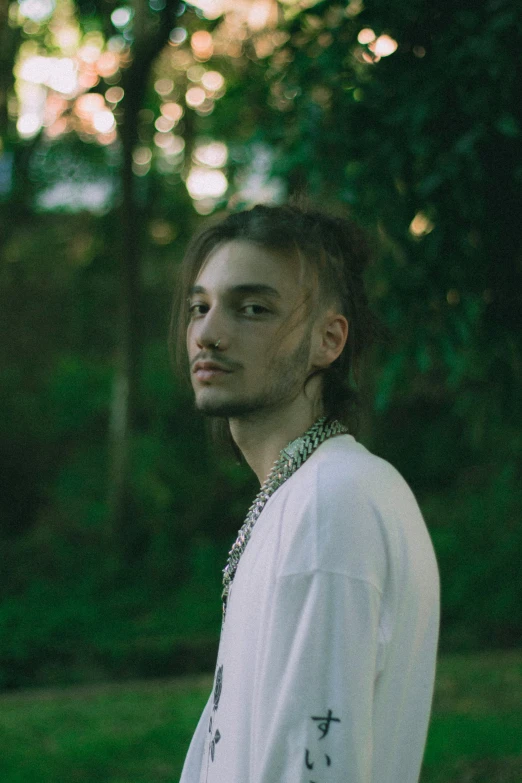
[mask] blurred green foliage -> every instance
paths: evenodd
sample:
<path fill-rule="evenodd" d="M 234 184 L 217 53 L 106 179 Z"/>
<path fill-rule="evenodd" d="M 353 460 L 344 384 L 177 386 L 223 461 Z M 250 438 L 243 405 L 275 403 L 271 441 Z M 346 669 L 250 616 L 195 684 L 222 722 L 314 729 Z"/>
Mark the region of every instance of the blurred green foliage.
<path fill-rule="evenodd" d="M 254 34 L 245 40 L 242 57 L 215 56 L 209 65 L 225 73 L 228 89 L 208 117 L 187 113 L 182 130 L 189 151 L 200 136 L 228 142 L 229 205 L 242 206 L 244 173 L 267 154 L 267 177 L 278 178 L 289 195 L 304 193 L 328 207 L 345 206 L 374 237 L 376 259 L 367 276 L 372 303 L 393 334 L 392 344 L 375 348 L 360 389 L 364 399 L 360 440 L 403 472 L 421 503 L 437 553 L 442 580 L 442 650 L 510 647 L 519 644 L 522 621 L 522 589 L 518 575 L 522 548 L 520 303 L 522 224 L 518 217 L 522 179 L 521 7 L 512 0 L 489 0 L 464 9 L 459 2 L 417 0 L 403 5 L 371 0 L 366 5 L 325 1 L 308 8 L 288 7 L 274 32 L 279 36 L 264 55 Z M 166 340 L 175 269 L 188 239 L 200 223 L 180 173 L 153 168 L 136 182 L 141 232 L 141 277 L 139 411 L 131 445 L 132 506 L 123 531 L 111 528 L 107 499 L 110 468 L 108 434 L 117 329 L 120 160 L 117 146 L 103 148 L 68 134 L 54 141 L 19 138 L 7 117 L 1 126 L 3 162 L 14 161 L 0 203 L 0 330 L 0 403 L 0 502 L 2 559 L 0 565 L 0 686 L 167 674 L 212 668 L 220 621 L 220 575 L 228 550 L 256 488 L 254 478 L 232 458 L 217 454 L 193 410 L 191 396 L 169 368 Z M 111 180 L 116 191 L 99 213 L 67 206 L 44 210 L 38 197 L 65 174 L 73 184 Z M 357 37 L 363 28 L 398 41 L 397 51 L 380 59 Z M 75 11 L 85 29 L 107 24 L 107 10 L 78 5 Z M 159 103 L 152 81 L 166 72 L 160 58 L 153 64 L 143 105 L 154 116 Z M 188 6 L 178 21 L 190 31 L 216 27 Z M 1 94 L 12 98 L 12 65 L 3 48 Z M 12 30 L 12 53 L 30 34 Z"/>

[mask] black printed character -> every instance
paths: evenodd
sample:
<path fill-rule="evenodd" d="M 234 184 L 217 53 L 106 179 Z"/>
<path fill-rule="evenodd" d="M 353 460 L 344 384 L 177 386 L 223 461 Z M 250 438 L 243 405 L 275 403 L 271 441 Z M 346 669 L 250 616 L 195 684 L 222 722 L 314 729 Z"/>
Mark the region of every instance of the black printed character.
<path fill-rule="evenodd" d="M 329 708 L 327 716 L 324 717 L 312 716 L 312 721 L 322 721 L 318 724 L 318 728 L 321 732 L 321 737 L 320 735 L 319 740 L 323 739 L 329 732 L 330 724 L 333 722 L 341 722 L 339 718 L 332 717 L 332 712 Z"/>
<path fill-rule="evenodd" d="M 215 746 L 219 741 L 221 737 L 219 730 L 216 730 L 216 732 L 210 746 L 210 751 L 212 763 L 214 761 L 215 747 Z"/>
<path fill-rule="evenodd" d="M 305 754 L 305 764 L 307 768 L 308 769 L 313 771 L 314 767 L 315 762 L 312 762 L 310 758 L 310 753 L 308 749 L 306 749 Z M 330 756 L 327 755 L 329 754 L 323 754 L 325 755 L 326 763 L 327 766 L 331 766 L 331 760 Z"/>
<path fill-rule="evenodd" d="M 213 708 L 215 712 L 218 707 L 222 689 L 223 679 L 223 665 L 219 667 L 216 676 L 216 680 L 214 690 L 214 698 L 213 696 L 214 706 Z"/>
<path fill-rule="evenodd" d="M 223 684 L 223 664 L 218 669 L 216 674 L 214 687 L 213 700 L 213 711 L 209 723 L 209 733 L 212 734 L 212 730 L 215 714 L 218 708 Z M 216 746 L 222 736 L 217 728 L 210 743 L 209 750 L 209 754 L 212 762 L 214 762 Z"/>

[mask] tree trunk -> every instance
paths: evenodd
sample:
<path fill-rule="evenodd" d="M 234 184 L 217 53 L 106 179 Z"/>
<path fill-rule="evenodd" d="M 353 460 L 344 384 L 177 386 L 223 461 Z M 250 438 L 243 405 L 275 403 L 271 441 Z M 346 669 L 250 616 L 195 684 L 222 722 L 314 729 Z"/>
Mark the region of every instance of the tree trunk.
<path fill-rule="evenodd" d="M 136 179 L 132 169 L 132 154 L 137 141 L 137 119 L 147 87 L 151 68 L 155 58 L 166 44 L 180 0 L 170 0 L 164 10 L 152 21 L 146 0 L 135 0 L 134 29 L 135 39 L 132 65 L 125 71 L 122 85 L 125 93 L 123 101 L 123 121 L 119 129 L 123 155 L 121 174 L 122 196 L 120 219 L 119 249 L 118 324 L 110 424 L 109 508 L 111 525 L 119 551 L 126 561 L 133 555 L 133 520 L 135 507 L 131 478 L 132 439 L 137 427 L 142 346 L 141 336 L 143 311 L 140 268 L 142 227 L 141 223 L 143 211 L 138 206 L 136 195 Z"/>

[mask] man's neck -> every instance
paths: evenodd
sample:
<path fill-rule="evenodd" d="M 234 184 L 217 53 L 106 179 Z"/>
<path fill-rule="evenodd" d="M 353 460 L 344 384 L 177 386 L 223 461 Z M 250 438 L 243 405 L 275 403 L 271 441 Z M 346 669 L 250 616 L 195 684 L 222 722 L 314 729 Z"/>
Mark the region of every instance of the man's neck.
<path fill-rule="evenodd" d="M 269 412 L 265 410 L 249 417 L 229 420 L 231 435 L 249 465 L 257 476 L 260 484 L 263 484 L 280 452 L 286 445 L 304 433 L 322 414 L 322 407 L 310 405 L 310 399 L 298 404 L 296 400 L 289 408 L 284 408 Z"/>

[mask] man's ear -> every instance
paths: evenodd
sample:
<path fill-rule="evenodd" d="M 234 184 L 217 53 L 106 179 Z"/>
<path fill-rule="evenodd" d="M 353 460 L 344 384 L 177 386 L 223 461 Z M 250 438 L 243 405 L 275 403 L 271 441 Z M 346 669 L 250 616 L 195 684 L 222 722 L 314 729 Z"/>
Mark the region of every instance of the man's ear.
<path fill-rule="evenodd" d="M 320 321 L 318 325 L 317 340 L 315 344 L 311 359 L 313 366 L 325 368 L 332 364 L 342 352 L 345 346 L 348 337 L 349 329 L 349 325 L 347 319 L 341 314 L 336 311 L 329 311 Z"/>

